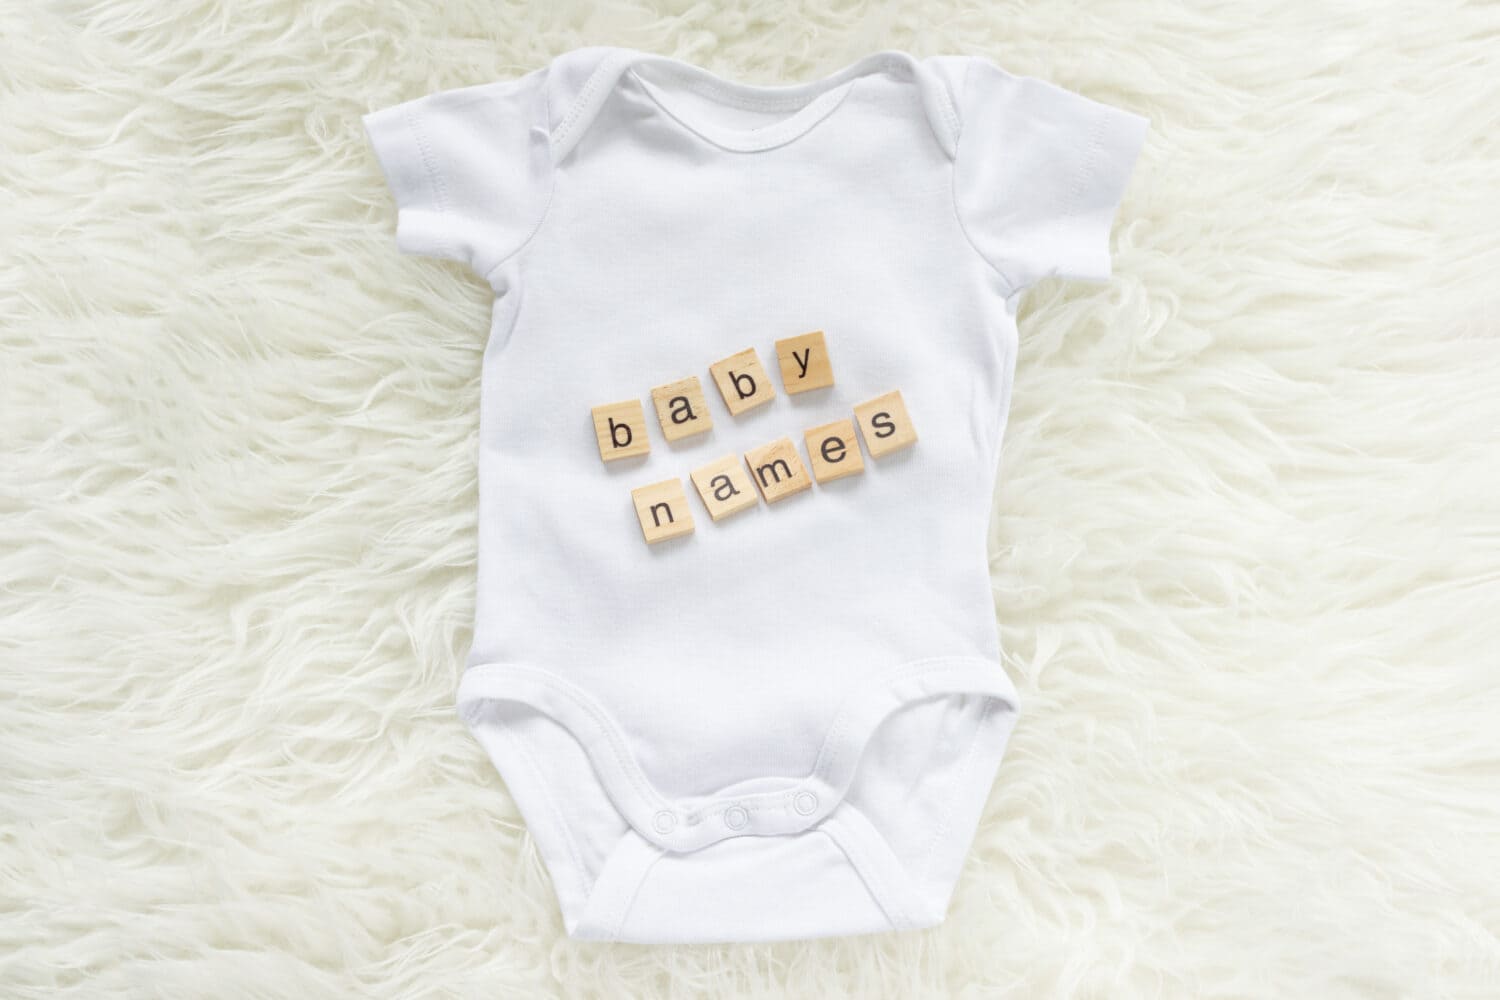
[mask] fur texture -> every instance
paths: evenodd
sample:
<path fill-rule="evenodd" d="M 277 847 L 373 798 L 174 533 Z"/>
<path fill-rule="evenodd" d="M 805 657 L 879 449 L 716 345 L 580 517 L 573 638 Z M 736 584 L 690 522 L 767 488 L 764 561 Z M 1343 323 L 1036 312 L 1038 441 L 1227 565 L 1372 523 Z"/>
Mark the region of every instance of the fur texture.
<path fill-rule="evenodd" d="M 1500 993 L 1500 281 L 1500 6 L 1263 0 L 1238 5 L 927 3 L 563 4 L 556 3 L 0 2 L 0 429 L 0 992 L 9 997 L 803 996 L 808 997 L 1491 997 Z M 1022 309 L 1022 354 L 990 538 L 996 611 L 1025 710 L 945 925 L 928 933 L 756 947 L 650 948 L 577 944 L 564 938 L 547 877 L 503 785 L 451 707 L 472 611 L 477 380 L 489 305 L 480 282 L 456 268 L 397 255 L 391 204 L 359 126 L 359 113 L 433 90 L 521 74 L 567 48 L 596 42 L 656 49 L 756 83 L 818 77 L 878 47 L 971 53 L 1150 115 L 1154 127 L 1114 232 L 1116 277 L 1106 286 L 1043 284 Z"/>

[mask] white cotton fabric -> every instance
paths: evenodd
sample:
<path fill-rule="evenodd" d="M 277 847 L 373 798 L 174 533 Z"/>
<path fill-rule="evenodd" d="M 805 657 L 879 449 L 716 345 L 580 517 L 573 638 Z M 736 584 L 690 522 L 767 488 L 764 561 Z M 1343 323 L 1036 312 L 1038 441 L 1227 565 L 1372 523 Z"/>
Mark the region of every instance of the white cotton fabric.
<path fill-rule="evenodd" d="M 480 411 L 478 583 L 473 645 L 458 696 L 459 710 L 504 777 L 550 870 L 569 935 L 650 943 L 767 940 L 926 927 L 940 922 L 1019 708 L 1001 665 L 984 539 L 1014 373 L 1018 299 L 1041 277 L 1107 280 L 1109 228 L 1147 130 L 1146 118 L 971 57 L 876 52 L 816 82 L 779 87 L 736 84 L 678 60 L 619 47 L 577 49 L 518 79 L 439 93 L 366 115 L 365 125 L 398 207 L 397 243 L 405 251 L 464 262 L 495 292 Z M 655 547 L 642 542 L 629 490 L 677 476 L 711 460 L 851 415 L 855 403 L 899 388 L 920 441 L 850 477 L 716 523 L 695 504 L 696 533 Z M 600 462 L 588 410 L 624 398 L 647 398 L 651 387 L 690 375 L 703 379 L 714 430 L 668 446 L 656 428 L 645 460 Z M 837 384 L 729 417 L 708 380 L 708 364 L 753 346 L 776 382 L 773 340 L 823 329 Z"/>

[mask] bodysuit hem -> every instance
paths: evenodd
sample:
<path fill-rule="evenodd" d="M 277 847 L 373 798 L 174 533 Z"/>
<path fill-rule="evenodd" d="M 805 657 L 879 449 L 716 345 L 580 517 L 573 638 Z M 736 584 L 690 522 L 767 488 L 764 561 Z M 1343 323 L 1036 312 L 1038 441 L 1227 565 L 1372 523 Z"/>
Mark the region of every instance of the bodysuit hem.
<path fill-rule="evenodd" d="M 526 704 L 564 726 L 584 750 L 610 800 L 630 829 L 589 886 L 572 834 L 548 792 L 539 768 L 506 739 L 512 757 L 504 765 L 493 746 L 482 738 L 531 826 L 557 889 L 569 935 L 579 939 L 655 941 L 656 937 L 632 935 L 626 925 L 631 903 L 655 863 L 667 854 L 692 852 L 732 836 L 793 835 L 812 830 L 831 839 L 864 883 L 886 919 L 881 926 L 829 927 L 828 935 L 923 928 L 940 923 L 1019 710 L 1014 687 L 996 661 L 978 656 L 944 656 L 911 661 L 893 667 L 840 707 L 811 772 L 786 790 L 752 795 L 695 797 L 690 810 L 661 795 L 637 766 L 618 728 L 601 706 L 570 682 L 549 671 L 521 665 L 485 664 L 468 668 L 459 687 L 459 715 L 473 730 L 503 728 L 481 718 L 483 702 L 504 701 Z M 904 869 L 873 825 L 844 798 L 868 741 L 885 718 L 904 705 L 935 695 L 982 694 L 994 698 L 976 725 L 963 766 L 948 794 L 948 806 L 915 872 Z M 806 935 L 781 935 L 768 926 L 764 940 Z M 705 929 L 709 936 L 682 940 L 721 940 Z"/>

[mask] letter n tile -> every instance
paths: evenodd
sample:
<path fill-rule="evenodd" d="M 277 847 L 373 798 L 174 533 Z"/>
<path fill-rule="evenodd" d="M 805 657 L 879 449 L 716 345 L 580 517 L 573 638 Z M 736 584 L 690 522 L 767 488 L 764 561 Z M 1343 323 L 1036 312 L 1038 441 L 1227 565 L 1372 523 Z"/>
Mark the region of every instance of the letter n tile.
<path fill-rule="evenodd" d="M 631 495 L 645 540 L 652 544 L 691 534 L 695 530 L 692 514 L 680 479 L 673 478 L 634 489 Z"/>

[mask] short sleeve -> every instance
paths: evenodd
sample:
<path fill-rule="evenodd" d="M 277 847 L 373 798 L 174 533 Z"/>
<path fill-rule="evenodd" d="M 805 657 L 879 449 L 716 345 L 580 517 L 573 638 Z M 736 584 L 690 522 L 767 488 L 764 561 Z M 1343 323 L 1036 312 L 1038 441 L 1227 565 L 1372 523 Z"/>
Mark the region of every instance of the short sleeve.
<path fill-rule="evenodd" d="M 960 133 L 955 160 L 955 201 L 960 218 L 973 245 L 1017 292 L 1048 276 L 1102 283 L 1111 276 L 1110 230 L 1149 127 L 1147 117 L 1096 101 L 1037 78 L 1013 75 L 977 56 L 966 68 L 959 98 Z"/>
<path fill-rule="evenodd" d="M 363 115 L 363 125 L 397 208 L 396 245 L 403 252 L 460 261 L 484 275 L 522 246 L 540 223 L 550 189 L 550 146 L 543 69 L 516 79 L 434 93 Z"/>

